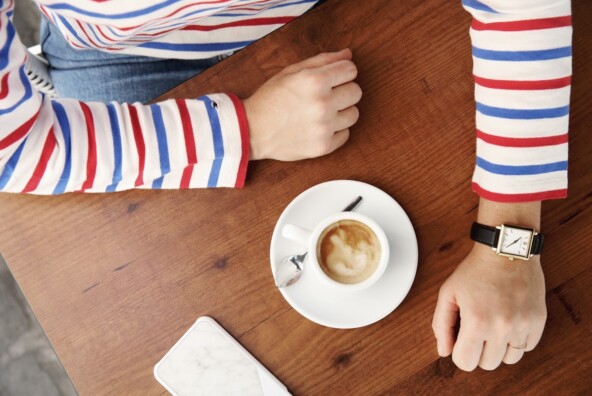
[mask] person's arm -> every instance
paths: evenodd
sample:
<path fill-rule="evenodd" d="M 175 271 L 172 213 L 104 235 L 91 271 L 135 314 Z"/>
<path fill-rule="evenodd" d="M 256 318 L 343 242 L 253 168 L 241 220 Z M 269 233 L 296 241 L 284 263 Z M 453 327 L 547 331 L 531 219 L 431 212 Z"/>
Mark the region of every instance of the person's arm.
<path fill-rule="evenodd" d="M 531 227 L 540 231 L 541 200 L 566 197 L 567 191 L 567 140 L 571 75 L 571 12 L 569 0 L 529 0 L 517 2 L 509 0 L 476 1 L 463 0 L 464 7 L 474 16 L 471 28 L 477 109 L 477 161 L 473 179 L 473 188 L 481 197 L 477 221 L 492 227 L 505 223 Z M 458 368 L 469 371 L 479 366 L 487 370 L 495 369 L 502 362 L 513 364 L 536 346 L 542 334 L 546 317 L 544 279 L 539 256 L 534 256 L 527 261 L 513 260 L 494 255 L 492 248 L 476 243 L 470 253 L 441 287 L 433 320 L 438 352 L 442 356 L 451 355 Z M 460 331 L 455 335 L 455 325 L 460 318 Z"/>
<path fill-rule="evenodd" d="M 194 99 L 175 99 L 151 105 L 119 103 L 86 103 L 71 99 L 52 100 L 35 90 L 25 75 L 24 66 L 28 52 L 20 42 L 12 23 L 13 1 L 0 0 L 0 191 L 41 194 L 57 194 L 74 191 L 89 192 L 108 192 L 136 188 L 241 187 L 244 183 L 249 159 L 272 158 L 290 160 L 312 157 L 329 153 L 347 140 L 347 129 L 358 119 L 352 115 L 359 97 L 359 87 L 352 81 L 357 73 L 349 50 L 316 56 L 296 70 L 288 68 L 266 84 L 246 102 L 249 106 L 248 111 L 234 95 L 216 94 Z M 323 110 L 310 115 L 310 108 Z M 293 133 L 297 127 L 303 127 L 300 133 Z M 344 86 L 349 88 L 344 97 Z"/>

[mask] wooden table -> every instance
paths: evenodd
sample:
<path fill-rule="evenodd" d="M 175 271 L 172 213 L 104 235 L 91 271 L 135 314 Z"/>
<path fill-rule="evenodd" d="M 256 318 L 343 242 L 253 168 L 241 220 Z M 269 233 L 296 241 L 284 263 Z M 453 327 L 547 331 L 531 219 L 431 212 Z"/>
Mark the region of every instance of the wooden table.
<path fill-rule="evenodd" d="M 572 100 L 569 199 L 544 203 L 543 229 L 549 238 L 543 262 L 546 276 L 549 318 L 541 344 L 514 366 L 504 366 L 493 372 L 465 373 L 455 368 L 450 358 L 438 358 L 430 324 L 439 286 L 471 248 L 466 234 L 476 214 L 477 197 L 470 188 L 474 154 L 474 110 L 468 15 L 457 1 L 332 0 L 167 94 L 167 97 L 195 97 L 205 92 L 232 91 L 244 98 L 284 66 L 322 51 L 351 46 L 360 72 L 358 81 L 365 93 L 360 108 L 362 116 L 346 146 L 332 156 L 298 163 L 260 162 L 250 164 L 248 183 L 243 190 L 132 191 L 107 195 L 73 194 L 56 197 L 0 195 L 0 249 L 79 392 L 85 395 L 114 394 L 160 394 L 164 391 L 152 376 L 152 367 L 199 316 L 212 315 L 297 395 L 452 394 L 519 393 L 542 394 L 583 394 L 592 390 L 592 293 L 592 254 L 589 246 L 592 218 L 592 135 L 592 1 L 574 0 L 574 76 Z M 392 195 L 409 212 L 419 239 L 420 259 L 416 280 L 407 298 L 396 311 L 375 325 L 353 330 L 331 330 L 304 319 L 287 304 L 272 283 L 268 255 L 272 230 L 283 209 L 300 192 L 318 183 L 335 179 L 356 179 L 376 185 Z"/>

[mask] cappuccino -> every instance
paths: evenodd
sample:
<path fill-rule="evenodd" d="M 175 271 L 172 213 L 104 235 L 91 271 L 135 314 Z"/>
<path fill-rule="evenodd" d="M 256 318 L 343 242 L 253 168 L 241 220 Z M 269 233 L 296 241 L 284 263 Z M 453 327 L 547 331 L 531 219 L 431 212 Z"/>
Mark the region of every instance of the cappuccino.
<path fill-rule="evenodd" d="M 322 269 L 329 277 L 338 282 L 346 284 L 354 284 L 364 281 L 372 275 L 379 265 L 381 254 L 381 244 L 375 233 L 366 225 L 358 221 L 349 219 L 338 221 L 328 226 L 320 235 L 317 245 L 317 255 L 319 263 Z"/>

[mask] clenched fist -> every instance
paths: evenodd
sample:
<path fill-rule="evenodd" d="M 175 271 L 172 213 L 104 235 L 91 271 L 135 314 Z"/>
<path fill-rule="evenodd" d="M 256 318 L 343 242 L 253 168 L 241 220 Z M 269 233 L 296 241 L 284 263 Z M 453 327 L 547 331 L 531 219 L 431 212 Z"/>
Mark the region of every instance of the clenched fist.
<path fill-rule="evenodd" d="M 250 132 L 251 159 L 271 159 L 291 161 L 321 156 L 332 152 L 341 146 L 348 140 L 350 127 L 358 120 L 359 112 L 356 106 L 362 95 L 361 87 L 353 81 L 357 75 L 357 68 L 351 60 L 353 53 L 348 49 L 333 53 L 323 53 L 287 67 L 264 84 L 249 98 L 244 101 Z"/>

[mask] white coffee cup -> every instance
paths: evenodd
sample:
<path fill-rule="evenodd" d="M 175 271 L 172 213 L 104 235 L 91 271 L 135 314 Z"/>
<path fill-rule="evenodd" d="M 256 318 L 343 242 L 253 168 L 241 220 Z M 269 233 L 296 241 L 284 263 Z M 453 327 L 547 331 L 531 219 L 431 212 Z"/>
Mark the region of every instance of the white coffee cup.
<path fill-rule="evenodd" d="M 339 212 L 328 217 L 320 221 L 312 231 L 303 228 L 292 224 L 287 224 L 282 227 L 282 236 L 299 244 L 308 248 L 308 259 L 304 269 L 306 271 L 310 271 L 317 277 L 321 279 L 327 284 L 342 290 L 355 291 L 364 289 L 372 285 L 382 276 L 388 265 L 390 251 L 388 239 L 380 226 L 373 220 L 363 215 L 353 212 Z M 347 221 L 348 220 L 361 223 L 369 229 L 375 235 L 380 247 L 380 255 L 374 271 L 366 278 L 356 283 L 344 283 L 332 278 L 323 269 L 318 256 L 318 250 L 319 240 L 325 230 L 332 227 L 335 223 Z"/>

